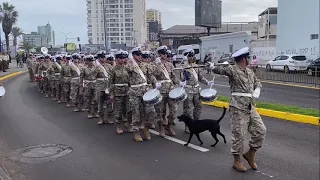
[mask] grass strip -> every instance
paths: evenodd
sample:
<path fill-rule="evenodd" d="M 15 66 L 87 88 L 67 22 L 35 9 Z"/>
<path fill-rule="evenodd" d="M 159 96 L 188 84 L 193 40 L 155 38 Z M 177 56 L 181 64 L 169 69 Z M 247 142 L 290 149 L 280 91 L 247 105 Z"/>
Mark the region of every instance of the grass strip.
<path fill-rule="evenodd" d="M 256 103 L 256 107 L 265 109 L 278 111 L 291 113 L 310 116 L 316 117 L 320 117 L 320 111 L 317 109 L 308 108 L 304 108 L 296 106 L 287 105 L 275 103 L 272 103 L 259 101 L 257 102 Z M 225 102 L 229 103 L 231 98 L 226 96 L 223 96 L 219 95 L 217 99 L 219 101 Z"/>

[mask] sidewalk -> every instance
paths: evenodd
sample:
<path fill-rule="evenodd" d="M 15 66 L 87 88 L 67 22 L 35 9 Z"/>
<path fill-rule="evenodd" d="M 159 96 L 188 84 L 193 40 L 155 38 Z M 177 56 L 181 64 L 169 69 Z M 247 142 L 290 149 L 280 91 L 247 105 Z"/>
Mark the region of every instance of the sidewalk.
<path fill-rule="evenodd" d="M 16 72 L 21 71 L 27 71 L 27 68 L 25 63 L 24 66 L 25 64 L 24 68 L 17 68 L 16 66 L 16 62 L 17 61 L 13 60 L 12 61 L 9 65 L 9 69 L 6 70 L 6 72 L 0 71 L 0 77 L 2 77 Z"/>

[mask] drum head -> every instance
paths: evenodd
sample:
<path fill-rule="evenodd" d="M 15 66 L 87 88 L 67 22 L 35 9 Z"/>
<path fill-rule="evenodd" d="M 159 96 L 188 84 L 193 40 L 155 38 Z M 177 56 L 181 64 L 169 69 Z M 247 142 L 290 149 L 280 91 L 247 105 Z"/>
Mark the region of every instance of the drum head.
<path fill-rule="evenodd" d="M 0 86 L 0 96 L 3 96 L 6 92 L 5 88 L 2 86 Z"/>
<path fill-rule="evenodd" d="M 153 89 L 148 91 L 143 95 L 143 100 L 146 101 L 150 101 L 154 99 L 158 96 L 160 95 L 160 91 L 157 89 Z"/>
<path fill-rule="evenodd" d="M 213 97 L 217 95 L 217 91 L 214 89 L 205 89 L 201 91 L 200 94 L 201 97 L 208 98 Z"/>
<path fill-rule="evenodd" d="M 173 99 L 179 98 L 180 97 L 187 92 L 185 90 L 183 87 L 178 87 L 173 89 L 169 92 L 169 97 Z"/>

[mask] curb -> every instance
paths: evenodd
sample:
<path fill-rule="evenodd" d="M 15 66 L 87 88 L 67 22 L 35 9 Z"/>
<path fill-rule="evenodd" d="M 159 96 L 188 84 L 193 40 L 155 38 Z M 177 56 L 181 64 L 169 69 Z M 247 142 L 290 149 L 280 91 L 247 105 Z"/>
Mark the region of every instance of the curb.
<path fill-rule="evenodd" d="M 316 117 L 303 115 L 290 113 L 277 111 L 259 108 L 256 108 L 257 111 L 260 115 L 275 118 L 290 121 L 301 123 L 310 124 L 319 126 L 320 122 L 320 118 Z M 224 102 L 220 101 L 213 101 L 215 102 L 205 103 L 204 102 L 201 104 L 218 107 L 220 108 L 225 107 L 229 107 L 229 103 Z"/>
<path fill-rule="evenodd" d="M 17 72 L 11 73 L 7 75 L 0 77 L 0 81 L 2 81 L 15 76 L 25 73 L 27 71 L 19 71 Z"/>

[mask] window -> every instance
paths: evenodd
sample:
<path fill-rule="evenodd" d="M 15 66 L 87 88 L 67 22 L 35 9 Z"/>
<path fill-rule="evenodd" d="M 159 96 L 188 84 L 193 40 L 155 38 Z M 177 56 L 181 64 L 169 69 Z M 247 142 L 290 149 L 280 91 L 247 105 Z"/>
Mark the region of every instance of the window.
<path fill-rule="evenodd" d="M 311 34 L 310 37 L 311 40 L 318 39 L 319 39 L 319 34 Z"/>
<path fill-rule="evenodd" d="M 275 58 L 274 61 L 277 61 L 281 59 L 281 56 L 279 56 Z"/>
<path fill-rule="evenodd" d="M 277 24 L 277 15 L 269 15 L 269 19 L 270 25 L 272 25 L 275 24 L 273 25 Z"/>
<path fill-rule="evenodd" d="M 280 60 L 287 60 L 289 57 L 290 56 L 281 56 Z"/>
<path fill-rule="evenodd" d="M 303 61 L 307 60 L 306 56 L 292 56 L 292 59 L 298 61 Z"/>

